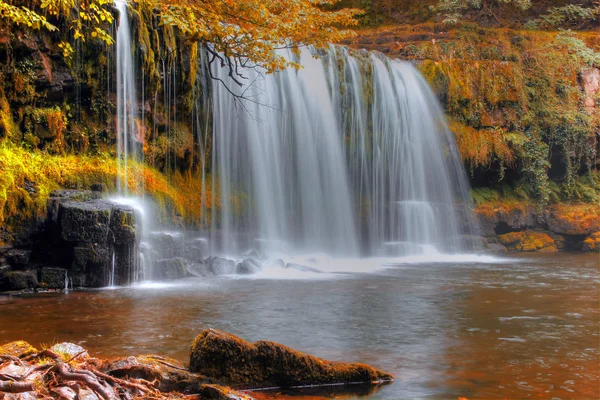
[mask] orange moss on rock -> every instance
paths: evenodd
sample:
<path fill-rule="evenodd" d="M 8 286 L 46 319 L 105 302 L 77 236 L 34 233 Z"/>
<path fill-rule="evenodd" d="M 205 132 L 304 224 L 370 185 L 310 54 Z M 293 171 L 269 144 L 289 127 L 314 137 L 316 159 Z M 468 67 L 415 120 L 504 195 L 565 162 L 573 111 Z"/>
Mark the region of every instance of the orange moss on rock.
<path fill-rule="evenodd" d="M 481 204 L 476 207 L 474 211 L 479 220 L 482 233 L 487 236 L 494 236 L 496 227 L 500 224 L 504 224 L 513 231 L 535 226 L 536 211 L 535 207 L 528 202 L 513 201 L 507 200 L 502 201 L 498 200 Z"/>
<path fill-rule="evenodd" d="M 550 236 L 542 232 L 528 231 L 523 231 L 521 232 L 514 232 L 498 236 L 498 240 L 504 245 L 514 250 L 524 252 L 556 252 L 557 250 L 556 244 Z"/>
<path fill-rule="evenodd" d="M 582 249 L 583 251 L 592 252 L 600 252 L 600 232 L 594 232 L 586 238 L 583 242 Z"/>
<path fill-rule="evenodd" d="M 265 341 L 250 343 L 233 335 L 212 329 L 207 329 L 197 336 L 192 345 L 190 356 L 190 371 L 198 372 L 227 385 L 242 388 L 283 387 L 351 383 L 377 383 L 393 381 L 393 376 L 364 364 L 353 364 L 323 360 L 294 350 L 277 343 Z"/>
<path fill-rule="evenodd" d="M 0 355 L 7 355 L 15 357 L 24 357 L 38 352 L 39 351 L 28 343 L 24 341 L 14 341 L 0 346 Z"/>
<path fill-rule="evenodd" d="M 549 229 L 554 232 L 567 235 L 589 235 L 593 232 L 600 231 L 600 204 L 560 204 L 549 207 L 547 215 L 548 225 Z"/>

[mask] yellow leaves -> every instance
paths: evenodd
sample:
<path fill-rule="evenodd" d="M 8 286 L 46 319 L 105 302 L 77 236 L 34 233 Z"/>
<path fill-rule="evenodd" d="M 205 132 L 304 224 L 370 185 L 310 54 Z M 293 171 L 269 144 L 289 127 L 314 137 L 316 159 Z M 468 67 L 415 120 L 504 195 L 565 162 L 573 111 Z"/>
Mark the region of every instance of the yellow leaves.
<path fill-rule="evenodd" d="M 32 9 L 21 6 L 11 5 L 12 0 L 0 0 L 0 18 L 20 26 L 26 26 L 34 30 L 45 29 L 51 31 L 58 31 L 57 27 L 49 23 L 45 17 L 32 10 L 36 9 L 43 10 L 46 14 L 51 15 L 62 21 L 64 20 L 68 29 L 72 32 L 74 41 L 85 41 L 88 32 L 92 38 L 97 38 L 109 45 L 113 43 L 112 36 L 106 32 L 114 20 L 110 9 L 112 1 L 108 0 L 32 0 Z M 70 58 L 73 53 L 73 49 L 71 43 L 61 42 L 59 46 L 65 58 Z"/>
<path fill-rule="evenodd" d="M 302 45 L 325 46 L 330 42 L 337 42 L 354 34 L 351 30 L 341 28 L 357 25 L 354 17 L 361 12 L 353 9 L 330 11 L 322 6 L 331 6 L 340 0 L 289 0 L 285 2 L 274 0 L 136 0 L 147 8 L 159 10 L 161 24 L 177 27 L 187 40 L 211 43 L 211 49 L 229 58 L 246 59 L 255 65 L 262 67 L 269 73 L 289 67 L 298 67 L 297 63 L 290 62 L 274 51 L 279 48 L 296 48 Z"/>

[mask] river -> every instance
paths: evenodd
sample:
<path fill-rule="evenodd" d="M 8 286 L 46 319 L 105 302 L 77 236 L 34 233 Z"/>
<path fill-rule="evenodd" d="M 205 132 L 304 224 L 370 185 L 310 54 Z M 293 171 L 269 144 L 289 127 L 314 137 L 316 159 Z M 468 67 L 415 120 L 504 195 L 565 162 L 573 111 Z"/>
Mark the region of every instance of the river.
<path fill-rule="evenodd" d="M 598 254 L 518 254 L 482 262 L 388 263 L 372 268 L 349 268 L 343 273 L 281 275 L 265 274 L 248 277 L 195 278 L 167 283 L 146 283 L 132 287 L 96 291 L 40 294 L 15 297 L 0 297 L 0 341 L 25 340 L 36 346 L 62 341 L 72 341 L 86 347 L 92 355 L 103 357 L 155 353 L 187 361 L 189 347 L 196 334 L 208 327 L 224 330 L 250 340 L 272 340 L 326 359 L 368 363 L 396 375 L 396 381 L 377 390 L 355 389 L 351 397 L 380 399 L 465 397 L 470 398 L 599 398 L 600 371 L 600 271 Z"/>

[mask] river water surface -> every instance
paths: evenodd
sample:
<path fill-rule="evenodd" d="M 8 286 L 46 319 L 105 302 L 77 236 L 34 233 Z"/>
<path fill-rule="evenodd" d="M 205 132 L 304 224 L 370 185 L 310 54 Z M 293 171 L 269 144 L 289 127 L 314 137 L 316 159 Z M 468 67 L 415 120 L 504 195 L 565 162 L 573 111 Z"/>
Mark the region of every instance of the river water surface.
<path fill-rule="evenodd" d="M 85 292 L 58 293 L 16 297 L 0 297 L 0 341 L 25 340 L 37 346 L 60 341 L 76 342 L 87 348 L 92 355 L 103 357 L 155 353 L 187 361 L 189 347 L 196 334 L 208 327 L 227 331 L 249 340 L 272 340 L 326 359 L 368 363 L 396 375 L 396 381 L 377 390 L 355 389 L 349 397 L 381 399 L 466 397 L 471 398 L 600 398 L 600 310 L 600 276 L 598 255 L 562 254 L 509 256 L 487 262 L 403 263 L 365 270 L 349 268 L 345 273 L 301 274 L 284 279 L 268 273 L 250 278 L 222 277 L 183 280 L 167 284 L 149 283 L 130 288 Z M 332 392 L 327 397 L 340 396 Z"/>

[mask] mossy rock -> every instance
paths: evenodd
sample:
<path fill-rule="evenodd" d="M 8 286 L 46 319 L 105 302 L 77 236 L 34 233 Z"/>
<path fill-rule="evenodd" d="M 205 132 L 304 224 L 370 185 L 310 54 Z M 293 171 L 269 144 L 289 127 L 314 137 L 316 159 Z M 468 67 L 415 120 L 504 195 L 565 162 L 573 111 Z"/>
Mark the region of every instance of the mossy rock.
<path fill-rule="evenodd" d="M 323 385 L 355 383 L 377 383 L 393 381 L 393 375 L 375 369 L 365 364 L 353 364 L 323 360 L 294 350 L 277 343 L 262 341 L 250 343 L 233 335 L 212 329 L 207 329 L 197 336 L 191 348 L 190 361 L 190 371 L 201 373 L 221 383 L 238 388 L 288 387 L 310 385 Z"/>
<path fill-rule="evenodd" d="M 600 232 L 595 232 L 590 235 L 584 239 L 582 246 L 582 250 L 588 252 L 600 252 Z"/>
<path fill-rule="evenodd" d="M 16 357 L 24 357 L 33 354 L 38 353 L 38 350 L 25 341 L 14 341 L 1 346 L 0 347 L 0 355 L 6 355 Z"/>
<path fill-rule="evenodd" d="M 561 234 L 568 235 L 589 235 L 600 230 L 600 205 L 592 204 L 572 204 L 568 205 L 558 205 L 550 207 L 548 213 L 548 227 L 550 231 Z"/>
<path fill-rule="evenodd" d="M 513 232 L 498 236 L 499 241 L 510 249 L 522 252 L 554 252 L 558 251 L 554 240 L 547 234 L 542 232 L 528 231 L 524 231 L 520 232 Z"/>
<path fill-rule="evenodd" d="M 0 276 L 0 291 L 18 291 L 28 289 L 34 289 L 38 287 L 38 282 L 37 277 L 35 273 L 31 271 L 11 271 L 6 273 L 2 276 Z"/>

